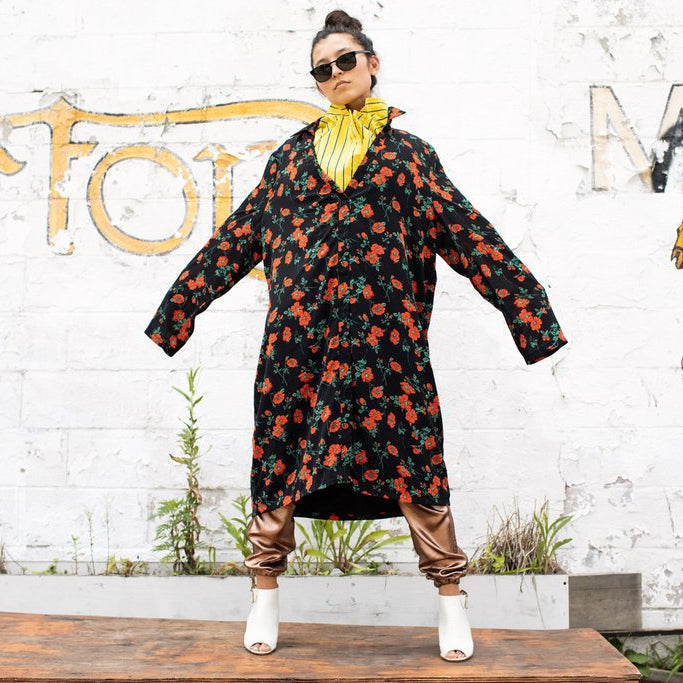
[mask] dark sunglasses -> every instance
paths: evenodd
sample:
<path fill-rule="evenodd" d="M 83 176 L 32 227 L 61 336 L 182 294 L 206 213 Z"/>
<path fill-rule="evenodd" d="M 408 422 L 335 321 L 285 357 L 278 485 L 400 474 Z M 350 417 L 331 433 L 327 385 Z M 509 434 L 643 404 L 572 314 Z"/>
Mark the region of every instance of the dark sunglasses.
<path fill-rule="evenodd" d="M 354 68 L 357 64 L 356 53 L 363 53 L 371 56 L 372 52 L 365 50 L 355 50 L 343 54 L 334 60 L 325 64 L 321 64 L 310 70 L 310 74 L 319 82 L 324 82 L 330 79 L 332 75 L 332 64 L 336 63 L 340 70 L 344 71 L 348 71 Z"/>

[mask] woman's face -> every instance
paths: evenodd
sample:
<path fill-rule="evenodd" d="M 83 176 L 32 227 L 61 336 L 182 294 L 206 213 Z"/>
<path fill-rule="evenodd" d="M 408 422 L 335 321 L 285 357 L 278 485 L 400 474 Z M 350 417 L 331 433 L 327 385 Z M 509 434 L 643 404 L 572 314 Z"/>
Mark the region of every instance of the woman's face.
<path fill-rule="evenodd" d="M 371 96 L 371 76 L 379 71 L 379 60 L 377 56 L 358 53 L 356 57 L 357 62 L 355 67 L 348 71 L 342 71 L 335 62 L 332 66 L 332 74 L 328 81 L 322 82 L 315 82 L 320 93 L 326 97 L 331 104 L 345 105 L 353 109 L 361 109 L 365 103 L 365 99 Z M 329 63 L 340 55 L 350 51 L 364 49 L 349 33 L 332 33 L 319 41 L 315 46 L 312 53 L 313 61 L 312 67 L 325 63 Z"/>

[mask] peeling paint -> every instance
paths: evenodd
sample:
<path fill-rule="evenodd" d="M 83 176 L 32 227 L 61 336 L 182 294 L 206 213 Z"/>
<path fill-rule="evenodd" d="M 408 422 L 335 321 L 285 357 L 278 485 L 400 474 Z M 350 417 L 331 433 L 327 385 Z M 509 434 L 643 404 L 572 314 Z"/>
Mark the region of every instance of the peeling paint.
<path fill-rule="evenodd" d="M 604 51 L 610 58 L 613 61 L 615 61 L 615 58 L 610 49 L 609 44 L 609 40 L 606 36 L 602 36 L 597 40 Z"/>

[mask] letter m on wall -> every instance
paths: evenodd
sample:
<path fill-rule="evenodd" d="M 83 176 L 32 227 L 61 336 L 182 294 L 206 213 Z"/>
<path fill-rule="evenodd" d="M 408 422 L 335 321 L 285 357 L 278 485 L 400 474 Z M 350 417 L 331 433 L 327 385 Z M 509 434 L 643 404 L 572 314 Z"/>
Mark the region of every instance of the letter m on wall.
<path fill-rule="evenodd" d="M 610 173 L 610 143 L 615 140 L 627 154 L 634 170 L 649 191 L 664 192 L 675 152 L 683 147 L 683 84 L 674 84 L 671 88 L 651 157 L 649 157 L 616 96 L 611 87 L 603 85 L 590 87 L 592 161 L 593 175 L 592 186 L 594 190 L 609 190 L 615 173 Z"/>

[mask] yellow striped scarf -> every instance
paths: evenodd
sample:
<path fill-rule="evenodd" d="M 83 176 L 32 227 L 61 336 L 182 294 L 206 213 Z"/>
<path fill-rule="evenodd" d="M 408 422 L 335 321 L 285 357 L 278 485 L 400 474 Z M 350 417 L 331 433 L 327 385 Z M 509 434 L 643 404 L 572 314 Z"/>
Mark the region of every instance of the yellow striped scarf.
<path fill-rule="evenodd" d="M 327 112 L 319 121 L 314 137 L 314 146 L 319 165 L 340 189 L 344 190 L 353 176 L 378 132 L 382 129 L 388 120 L 388 108 L 384 99 L 377 97 L 367 97 L 364 106 L 359 110 L 348 109 L 346 105 L 330 104 Z"/>

